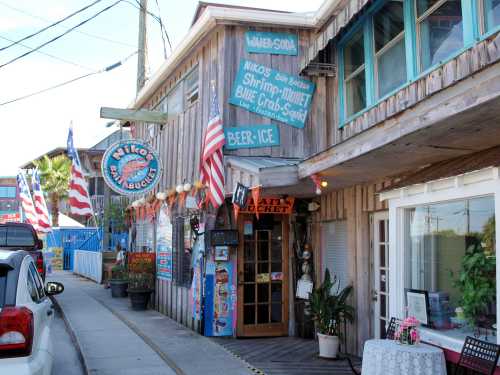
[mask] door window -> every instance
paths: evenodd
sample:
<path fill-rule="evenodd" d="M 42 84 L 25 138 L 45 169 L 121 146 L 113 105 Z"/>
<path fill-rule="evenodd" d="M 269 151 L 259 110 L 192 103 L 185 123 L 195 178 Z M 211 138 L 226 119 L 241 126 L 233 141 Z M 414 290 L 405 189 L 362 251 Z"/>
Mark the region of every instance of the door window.
<path fill-rule="evenodd" d="M 37 271 L 33 263 L 30 262 L 29 268 L 29 272 L 30 272 L 33 278 L 38 295 L 40 300 L 44 298 L 45 296 L 43 284 Z"/>
<path fill-rule="evenodd" d="M 38 294 L 36 283 L 32 273 L 30 269 L 29 268 L 26 277 L 27 275 L 27 286 L 28 292 L 33 302 L 37 303 L 40 302 L 40 298 Z"/>

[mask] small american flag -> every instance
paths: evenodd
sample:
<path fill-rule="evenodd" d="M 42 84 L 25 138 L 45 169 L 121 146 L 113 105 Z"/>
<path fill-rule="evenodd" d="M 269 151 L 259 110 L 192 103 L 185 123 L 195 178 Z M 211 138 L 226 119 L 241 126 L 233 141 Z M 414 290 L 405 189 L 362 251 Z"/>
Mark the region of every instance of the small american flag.
<path fill-rule="evenodd" d="M 224 173 L 224 159 L 222 149 L 225 143 L 225 139 L 222 121 L 220 115 L 217 96 L 215 90 L 213 86 L 213 94 L 208 124 L 205 133 L 203 145 L 202 158 L 200 164 L 201 181 L 209 187 L 207 197 L 215 209 L 223 203 L 225 194 L 224 193 L 225 178 Z"/>
<path fill-rule="evenodd" d="M 93 216 L 93 211 L 92 206 L 87 187 L 87 184 L 84 178 L 79 157 L 77 151 L 74 146 L 73 139 L 73 131 L 70 126 L 67 143 L 67 153 L 72 162 L 70 186 L 69 193 L 69 200 L 70 212 L 75 215 L 84 216 Z"/>
<path fill-rule="evenodd" d="M 51 227 L 49 219 L 49 215 L 46 203 L 41 186 L 39 173 L 37 169 L 33 173 L 32 179 L 32 183 L 34 203 L 38 224 L 38 228 L 40 232 L 51 232 Z"/>
<path fill-rule="evenodd" d="M 20 170 L 17 176 L 17 180 L 22 208 L 24 212 L 25 216 L 25 222 L 32 225 L 36 229 L 38 230 L 38 222 L 33 202 L 29 188 L 25 177 L 23 172 Z"/>

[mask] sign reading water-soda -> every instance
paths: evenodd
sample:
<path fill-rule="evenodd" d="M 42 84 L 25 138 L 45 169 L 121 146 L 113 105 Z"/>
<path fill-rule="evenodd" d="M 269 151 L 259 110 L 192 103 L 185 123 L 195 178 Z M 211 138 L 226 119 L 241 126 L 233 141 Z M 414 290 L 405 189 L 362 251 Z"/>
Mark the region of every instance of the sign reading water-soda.
<path fill-rule="evenodd" d="M 229 150 L 244 148 L 254 148 L 263 147 L 278 146 L 280 143 L 279 131 L 277 125 L 273 124 L 269 124 L 267 125 L 256 125 L 237 127 L 233 127 L 225 128 L 224 130 L 226 141 L 225 148 Z"/>
<path fill-rule="evenodd" d="M 298 53 L 298 39 L 296 34 L 282 33 L 249 31 L 245 33 L 245 41 L 246 51 L 250 53 L 271 54 L 275 54 L 296 56 Z"/>
<path fill-rule="evenodd" d="M 296 76 L 281 72 L 257 63 L 243 59 L 240 64 L 239 70 L 236 77 L 229 102 L 234 105 L 242 107 L 252 112 L 280 121 L 297 128 L 304 128 L 306 119 L 315 88 L 314 83 Z"/>

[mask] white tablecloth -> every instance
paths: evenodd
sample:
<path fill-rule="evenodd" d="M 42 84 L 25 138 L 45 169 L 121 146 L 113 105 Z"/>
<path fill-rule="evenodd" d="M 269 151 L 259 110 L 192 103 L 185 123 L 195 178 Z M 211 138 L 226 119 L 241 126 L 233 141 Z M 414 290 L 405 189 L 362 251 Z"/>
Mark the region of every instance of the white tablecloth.
<path fill-rule="evenodd" d="M 416 345 L 401 345 L 392 340 L 368 340 L 365 344 L 363 353 L 362 366 L 362 375 L 446 375 L 446 368 L 444 354 L 442 350 L 436 347 L 420 343 Z"/>

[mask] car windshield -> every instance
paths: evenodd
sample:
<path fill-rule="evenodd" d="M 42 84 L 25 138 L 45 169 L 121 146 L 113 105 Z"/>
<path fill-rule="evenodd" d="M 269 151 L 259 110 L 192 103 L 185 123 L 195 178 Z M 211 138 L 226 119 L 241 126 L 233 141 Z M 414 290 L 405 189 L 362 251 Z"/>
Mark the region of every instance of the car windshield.
<path fill-rule="evenodd" d="M 1 309 L 4 305 L 5 301 L 6 288 L 7 280 L 7 276 L 8 270 L 6 269 L 0 268 L 0 307 Z"/>
<path fill-rule="evenodd" d="M 35 240 L 32 231 L 27 227 L 2 226 L 4 227 L 0 227 L 0 247 L 31 247 L 35 246 Z"/>

